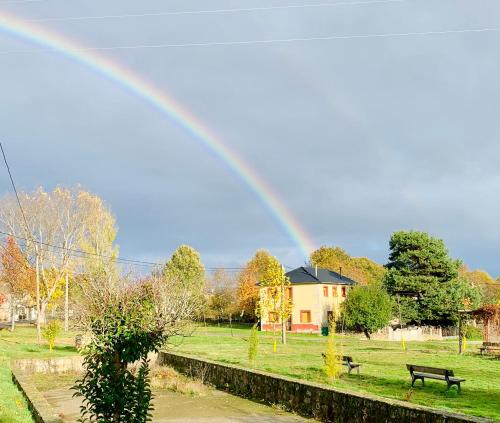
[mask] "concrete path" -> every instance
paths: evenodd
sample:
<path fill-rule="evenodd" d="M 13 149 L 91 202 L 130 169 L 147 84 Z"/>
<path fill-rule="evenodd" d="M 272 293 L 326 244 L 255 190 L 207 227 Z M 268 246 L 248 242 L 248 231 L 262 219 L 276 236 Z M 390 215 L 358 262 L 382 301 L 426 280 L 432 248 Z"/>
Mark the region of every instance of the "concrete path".
<path fill-rule="evenodd" d="M 219 391 L 212 391 L 209 395 L 193 397 L 169 391 L 154 392 L 156 396 L 154 403 L 153 422 L 160 423 L 184 423 L 188 422 L 199 423 L 223 423 L 238 422 L 267 423 L 303 423 L 312 421 L 288 413 Z M 66 422 L 76 422 L 79 416 L 80 399 L 71 398 L 72 392 L 66 387 L 44 392 L 44 395 L 55 411 Z"/>

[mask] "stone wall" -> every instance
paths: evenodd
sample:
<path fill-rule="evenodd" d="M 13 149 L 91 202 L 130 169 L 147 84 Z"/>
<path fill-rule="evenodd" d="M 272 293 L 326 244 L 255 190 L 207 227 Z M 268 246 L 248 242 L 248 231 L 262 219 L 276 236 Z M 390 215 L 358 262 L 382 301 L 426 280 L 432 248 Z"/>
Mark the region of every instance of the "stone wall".
<path fill-rule="evenodd" d="M 52 408 L 43 396 L 38 390 L 29 376 L 29 374 L 13 364 L 11 370 L 13 382 L 17 385 L 25 398 L 33 418 L 36 423 L 63 423 L 63 420 L 58 417 L 54 412 Z"/>
<path fill-rule="evenodd" d="M 238 395 L 271 404 L 276 404 L 306 417 L 313 417 L 321 421 L 339 423 L 383 422 L 388 423 L 466 423 L 482 423 L 491 422 L 490 420 L 445 412 L 415 405 L 409 403 L 335 389 L 322 385 L 293 379 L 262 372 L 214 362 L 193 357 L 169 352 L 161 352 L 158 357 L 158 365 L 168 365 L 185 374 L 199 378 L 204 382 Z"/>
<path fill-rule="evenodd" d="M 18 369 L 26 373 L 60 373 L 73 372 L 78 373 L 82 371 L 83 357 L 78 355 L 74 355 L 76 356 L 48 359 L 28 359 L 16 360 L 12 362 L 12 365 Z"/>
<path fill-rule="evenodd" d="M 441 327 L 435 328 L 428 326 L 422 326 L 406 327 L 401 330 L 399 327 L 395 327 L 387 326 L 386 328 L 382 329 L 371 335 L 371 338 L 375 340 L 401 341 L 402 335 L 406 341 L 416 341 L 439 340 L 443 339 L 442 331 Z"/>

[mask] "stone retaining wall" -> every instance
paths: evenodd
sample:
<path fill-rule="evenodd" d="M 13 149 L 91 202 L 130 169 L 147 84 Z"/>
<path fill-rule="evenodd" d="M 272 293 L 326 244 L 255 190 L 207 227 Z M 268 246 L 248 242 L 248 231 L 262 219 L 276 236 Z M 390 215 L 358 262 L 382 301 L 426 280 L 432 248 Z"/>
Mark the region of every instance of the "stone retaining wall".
<path fill-rule="evenodd" d="M 168 365 L 185 374 L 199 378 L 204 382 L 229 391 L 235 394 L 270 404 L 275 404 L 307 417 L 312 417 L 325 422 L 344 423 L 379 422 L 394 423 L 485 423 L 491 420 L 445 412 L 405 402 L 331 388 L 326 386 L 267 373 L 214 362 L 194 357 L 168 352 L 161 352 L 158 357 L 158 365 Z"/>
<path fill-rule="evenodd" d="M 43 396 L 38 390 L 30 378 L 28 373 L 13 364 L 11 368 L 13 382 L 17 385 L 25 398 L 33 418 L 36 423 L 63 423 L 63 420 L 58 417 L 54 412 L 52 408 Z"/>
<path fill-rule="evenodd" d="M 27 373 L 60 373 L 73 372 L 78 373 L 82 371 L 83 357 L 76 354 L 75 356 L 46 359 L 26 359 L 16 360 L 12 362 L 13 367 L 15 367 Z"/>

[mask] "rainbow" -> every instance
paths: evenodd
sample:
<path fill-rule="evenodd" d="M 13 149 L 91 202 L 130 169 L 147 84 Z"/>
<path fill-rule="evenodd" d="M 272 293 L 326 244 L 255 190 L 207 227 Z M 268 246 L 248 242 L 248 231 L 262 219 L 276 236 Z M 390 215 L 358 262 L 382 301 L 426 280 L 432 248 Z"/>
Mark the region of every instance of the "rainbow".
<path fill-rule="evenodd" d="M 0 30 L 6 33 L 38 45 L 63 55 L 99 74 L 150 104 L 162 114 L 170 119 L 218 157 L 261 201 L 271 213 L 287 235 L 298 248 L 306 259 L 315 246 L 315 242 L 279 197 L 259 175 L 195 116 L 183 107 L 169 95 L 123 66 L 93 51 L 89 50 L 63 35 L 50 31 L 31 22 L 26 22 L 11 14 L 0 12 Z"/>

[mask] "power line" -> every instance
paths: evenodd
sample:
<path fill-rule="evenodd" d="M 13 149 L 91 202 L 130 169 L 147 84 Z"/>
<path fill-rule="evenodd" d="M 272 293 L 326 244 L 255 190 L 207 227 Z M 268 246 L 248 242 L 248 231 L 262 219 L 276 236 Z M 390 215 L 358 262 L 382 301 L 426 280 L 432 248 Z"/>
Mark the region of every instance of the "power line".
<path fill-rule="evenodd" d="M 486 27 L 484 28 L 475 28 L 435 31 L 368 34 L 336 35 L 328 36 L 304 37 L 273 39 L 228 41 L 212 42 L 202 42 L 171 44 L 157 44 L 135 45 L 112 46 L 96 47 L 85 47 L 66 50 L 70 52 L 99 51 L 124 50 L 155 49 L 201 47 L 229 46 L 248 45 L 286 44 L 302 42 L 364 39 L 399 38 L 425 36 L 476 33 L 499 32 L 500 27 Z M 46 52 L 55 52 L 60 50 L 54 48 L 44 48 L 40 49 L 10 50 L 0 51 L 0 55 Z"/>
<path fill-rule="evenodd" d="M 96 253 L 89 252 L 56 245 L 44 242 L 36 242 L 39 244 L 48 247 L 66 251 L 77 254 L 81 256 L 89 256 L 118 261 L 133 264 L 133 263 L 154 266 L 162 264 L 160 263 L 150 262 L 146 261 L 131 259 L 120 258 L 116 258 L 112 256 L 104 256 L 100 254 Z M 25 241 L 30 241 L 29 239 L 6 232 L 0 230 L 0 234 L 8 236 Z"/>
<path fill-rule="evenodd" d="M 102 258 L 106 259 L 113 260 L 122 264 L 132 264 L 150 266 L 163 266 L 164 263 L 153 262 L 134 259 L 121 258 L 109 256 L 105 256 L 95 253 L 87 252 L 82 250 L 78 250 L 60 246 L 44 242 L 39 242 L 42 246 L 50 248 L 55 248 L 60 250 L 64 250 L 74 254 L 78 254 L 78 257 L 83 258 L 90 258 L 89 256 Z M 204 270 L 211 271 L 221 270 L 220 269 L 228 271 L 240 271 L 244 269 L 244 267 L 220 267 L 208 267 Z M 4 231 L 0 231 L 0 234 L 6 236 L 10 236 L 17 239 L 25 241 L 29 241 L 27 238 L 15 235 Z"/>
<path fill-rule="evenodd" d="M 97 20 L 110 19 L 138 18 L 172 16 L 210 14 L 220 14 L 235 13 L 254 12 L 278 10 L 314 8 L 334 7 L 341 6 L 354 6 L 378 4 L 397 3 L 404 3 L 409 0 L 370 0 L 368 1 L 355 1 L 349 2 L 343 1 L 339 2 L 325 3 L 296 4 L 272 6 L 241 8 L 213 9 L 158 12 L 130 14 L 97 15 L 78 16 L 31 19 L 27 20 L 29 22 L 46 22 L 69 21 Z M 31 0 L 34 1 L 42 1 L 40 0 Z"/>
<path fill-rule="evenodd" d="M 8 0 L 6 1 L 2 1 L 0 2 L 0 6 L 6 4 L 26 3 L 41 2 L 46 0 Z"/>
<path fill-rule="evenodd" d="M 17 189 L 13 179 L 11 171 L 5 154 L 2 143 L 0 141 L 0 147 L 7 170 L 11 183 L 13 189 L 16 197 L 17 201 L 19 207 L 25 224 L 27 233 L 31 236 L 32 236 L 23 208 L 21 204 Z"/>

